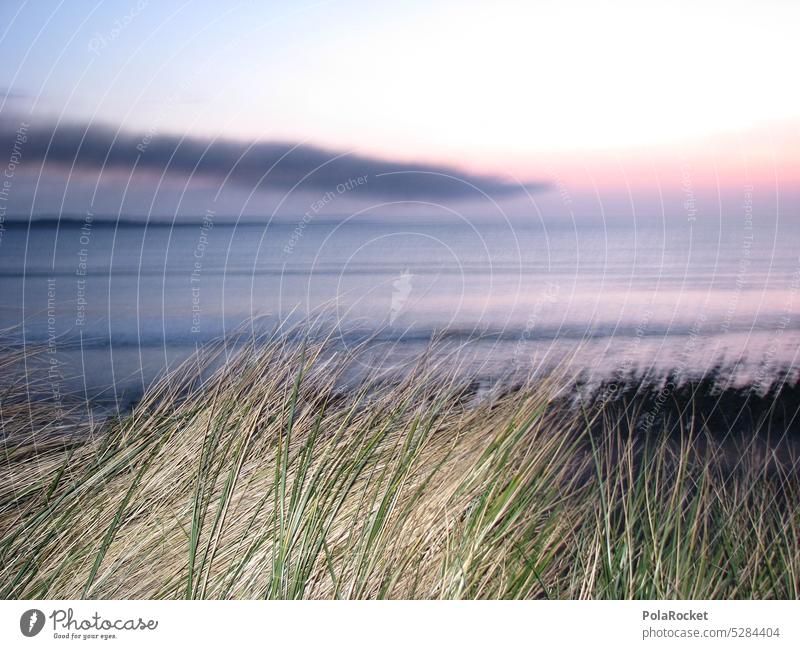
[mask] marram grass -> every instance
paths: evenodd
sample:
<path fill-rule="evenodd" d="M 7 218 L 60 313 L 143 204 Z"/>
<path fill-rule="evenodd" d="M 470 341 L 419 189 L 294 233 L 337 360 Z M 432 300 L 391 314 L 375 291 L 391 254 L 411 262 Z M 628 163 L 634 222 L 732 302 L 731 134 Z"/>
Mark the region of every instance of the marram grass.
<path fill-rule="evenodd" d="M 47 402 L 26 399 L 20 382 L 4 386 L 0 404 L 4 450 L 0 468 L 0 598 L 796 598 L 800 592 L 800 491 L 796 474 L 742 444 L 734 463 L 723 447 L 696 443 L 698 431 L 685 429 L 678 440 L 651 430 L 645 443 L 633 433 L 633 413 L 611 414 L 598 407 L 571 408 L 554 396 L 559 380 L 538 381 L 515 391 L 475 399 L 453 375 L 424 362 L 397 383 L 369 380 L 343 391 L 340 379 L 350 359 L 324 354 L 324 347 L 279 338 L 241 349 L 224 364 L 213 363 L 221 348 L 205 353 L 205 372 L 192 363 L 161 380 L 127 416 L 95 425 L 86 417 L 54 417 Z"/>

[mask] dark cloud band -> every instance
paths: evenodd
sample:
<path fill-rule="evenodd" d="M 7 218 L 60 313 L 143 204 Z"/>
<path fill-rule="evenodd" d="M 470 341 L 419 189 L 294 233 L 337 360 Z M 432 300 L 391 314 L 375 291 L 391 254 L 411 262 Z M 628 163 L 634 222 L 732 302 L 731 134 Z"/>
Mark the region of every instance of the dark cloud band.
<path fill-rule="evenodd" d="M 297 145 L 273 141 L 249 143 L 227 139 L 181 138 L 176 136 L 147 134 L 140 136 L 99 126 L 64 125 L 43 127 L 33 124 L 27 129 L 23 158 L 25 164 L 45 163 L 49 172 L 52 166 L 72 168 L 78 171 L 131 170 L 147 171 L 185 177 L 191 175 L 262 189 L 330 191 L 342 184 L 366 177 L 368 181 L 356 184 L 357 196 L 401 200 L 437 200 L 478 198 L 482 191 L 496 198 L 547 188 L 545 183 L 533 182 L 523 186 L 486 175 L 465 173 L 451 167 L 367 157 L 344 152 L 331 151 L 308 145 Z M 18 124 L 3 122 L 0 126 L 0 139 L 5 150 L 10 150 L 18 138 Z"/>

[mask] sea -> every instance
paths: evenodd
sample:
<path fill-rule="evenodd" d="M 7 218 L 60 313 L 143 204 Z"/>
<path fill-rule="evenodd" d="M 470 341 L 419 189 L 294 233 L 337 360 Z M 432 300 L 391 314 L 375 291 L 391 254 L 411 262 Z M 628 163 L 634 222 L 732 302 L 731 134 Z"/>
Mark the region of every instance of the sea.
<path fill-rule="evenodd" d="M 357 350 L 364 371 L 400 371 L 432 347 L 446 349 L 454 369 L 491 381 L 512 376 L 531 376 L 566 367 L 583 381 L 601 381 L 613 376 L 675 375 L 690 378 L 717 371 L 734 383 L 768 386 L 775 377 L 796 374 L 800 336 L 800 228 L 795 222 L 760 228 L 745 220 L 706 223 L 652 219 L 635 224 L 554 224 L 480 220 L 424 221 L 404 218 L 259 221 L 224 220 L 206 213 L 188 222 L 87 216 L 4 222 L 0 235 L 0 325 L 6 345 L 43 348 L 58 390 L 124 408 L 136 400 L 153 380 L 211 341 L 308 328 L 310 322 L 343 349 Z"/>

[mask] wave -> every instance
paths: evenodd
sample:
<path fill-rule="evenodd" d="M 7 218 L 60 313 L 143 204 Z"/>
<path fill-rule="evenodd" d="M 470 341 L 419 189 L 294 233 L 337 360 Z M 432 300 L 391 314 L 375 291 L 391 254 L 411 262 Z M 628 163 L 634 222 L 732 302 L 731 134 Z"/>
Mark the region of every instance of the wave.
<path fill-rule="evenodd" d="M 338 326 L 334 323 L 320 323 L 318 329 L 336 332 L 335 339 L 348 344 L 370 343 L 374 344 L 423 345 L 433 341 L 476 344 L 487 343 L 523 344 L 539 342 L 649 339 L 677 339 L 695 336 L 701 340 L 734 334 L 753 336 L 775 334 L 775 326 L 760 325 L 756 326 L 732 325 L 721 331 L 710 322 L 699 332 L 694 326 L 684 323 L 677 325 L 650 323 L 646 330 L 638 326 L 610 323 L 588 326 L 575 323 L 530 329 L 516 326 L 497 329 L 480 326 L 470 326 L 438 328 L 431 326 L 363 328 L 350 324 Z M 170 324 L 165 330 L 154 331 L 152 326 L 140 332 L 133 331 L 111 332 L 98 330 L 66 332 L 52 339 L 43 331 L 27 331 L 24 337 L 19 332 L 6 337 L 5 344 L 13 346 L 46 344 L 53 341 L 61 349 L 79 348 L 88 349 L 115 347 L 161 348 L 166 347 L 192 347 L 228 338 L 232 340 L 242 336 L 243 327 L 225 327 L 221 325 L 201 333 L 183 333 Z M 268 336 L 276 331 L 276 321 L 268 320 L 264 323 L 247 329 L 247 334 L 259 337 Z M 781 327 L 781 334 L 800 331 L 799 323 Z M 314 332 L 303 331 L 293 335 L 314 337 Z"/>

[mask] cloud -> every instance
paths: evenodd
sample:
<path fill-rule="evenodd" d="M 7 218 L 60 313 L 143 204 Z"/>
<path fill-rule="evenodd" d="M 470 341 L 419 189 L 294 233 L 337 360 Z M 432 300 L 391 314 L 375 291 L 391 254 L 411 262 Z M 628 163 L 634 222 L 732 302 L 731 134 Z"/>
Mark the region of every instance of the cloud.
<path fill-rule="evenodd" d="M 353 195 L 367 199 L 412 200 L 460 200 L 480 197 L 482 191 L 497 199 L 548 187 L 544 182 L 527 183 L 524 187 L 492 176 L 464 172 L 452 167 L 369 157 L 343 152 L 332 151 L 305 144 L 298 145 L 273 141 L 244 142 L 235 140 L 148 134 L 138 135 L 101 126 L 71 125 L 28 126 L 22 159 L 25 164 L 46 163 L 48 172 L 54 167 L 94 172 L 107 171 L 146 171 L 180 177 L 194 176 L 250 188 L 323 192 L 334 191 L 341 184 L 366 176 L 367 181 L 356 185 Z M 0 143 L 7 152 L 11 150 L 18 136 L 19 123 L 4 120 L 0 125 Z"/>

